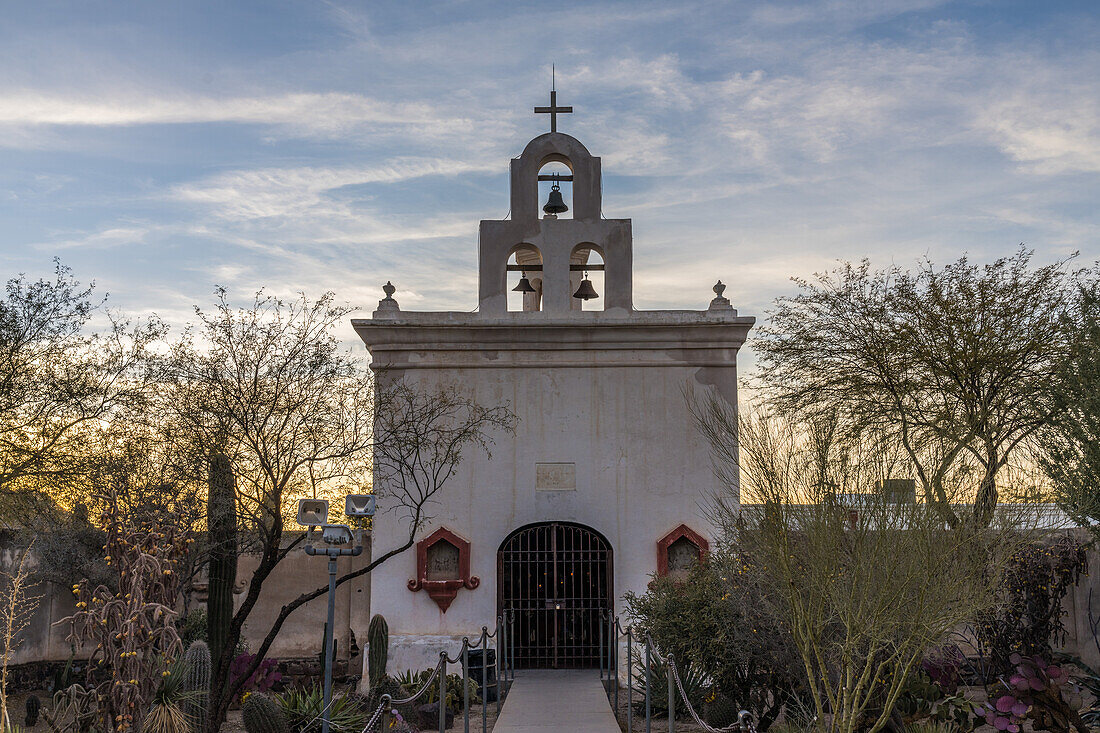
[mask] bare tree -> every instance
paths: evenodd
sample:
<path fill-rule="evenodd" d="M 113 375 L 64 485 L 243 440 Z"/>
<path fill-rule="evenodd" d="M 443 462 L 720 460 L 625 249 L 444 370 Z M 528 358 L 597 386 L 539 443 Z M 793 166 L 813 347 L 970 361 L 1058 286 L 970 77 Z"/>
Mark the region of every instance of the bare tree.
<path fill-rule="evenodd" d="M 164 333 L 163 327 L 156 319 L 135 326 L 106 314 L 110 324 L 102 334 L 85 333 L 90 319 L 98 312 L 104 301 L 92 301 L 92 287 L 83 288 L 72 276 L 69 269 L 56 262 L 54 279 L 32 282 L 21 276 L 7 281 L 5 296 L 0 301 L 0 498 L 18 518 L 27 516 L 25 499 L 57 496 L 82 469 L 86 431 L 110 417 L 118 407 L 139 401 L 144 397 L 150 376 L 145 369 L 148 345 Z"/>
<path fill-rule="evenodd" d="M 866 437 L 872 430 L 902 449 L 927 498 L 952 525 L 959 523 L 947 485 L 952 473 L 972 469 L 981 474 L 971 493 L 974 522 L 988 524 L 998 501 L 997 475 L 1019 448 L 1033 438 L 1057 409 L 1052 395 L 1073 340 L 1070 324 L 1080 305 L 1072 285 L 1079 273 L 1070 272 L 1065 262 L 1040 267 L 1032 266 L 1032 253 L 1021 248 L 1016 254 L 979 267 L 964 257 L 941 268 L 926 260 L 915 273 L 895 267 L 873 272 L 867 260 L 815 276 L 815 280 L 797 280 L 801 293 L 780 299 L 756 346 L 762 354 L 761 380 L 774 405 L 792 416 L 834 414 L 839 431 Z"/>
<path fill-rule="evenodd" d="M 474 446 L 488 450 L 495 431 L 512 429 L 514 418 L 504 407 L 482 407 L 453 389 L 427 395 L 405 385 L 376 396 L 372 377 L 363 362 L 342 351 L 334 332 L 351 310 L 336 304 L 330 293 L 313 302 L 304 296 L 290 303 L 259 293 L 249 308 L 235 309 L 222 289 L 212 312 L 197 309 L 198 329 L 176 345 L 165 368 L 161 407 L 176 443 L 204 469 L 211 455 L 224 455 L 232 466 L 237 494 L 238 523 L 245 546 L 260 557 L 232 619 L 222 652 L 213 663 L 208 732 L 216 731 L 241 683 L 257 668 L 287 618 L 299 607 L 327 591 L 324 585 L 284 606 L 255 653 L 253 665 L 234 681 L 228 675 L 233 652 L 265 582 L 277 566 L 302 541 L 302 533 L 287 534 L 286 513 L 298 497 L 369 491 L 374 461 L 395 489 L 384 500 L 405 508 L 410 529 L 407 543 L 385 550 L 362 569 L 337 579 L 341 585 L 409 548 L 431 504 L 461 461 L 464 449 Z"/>

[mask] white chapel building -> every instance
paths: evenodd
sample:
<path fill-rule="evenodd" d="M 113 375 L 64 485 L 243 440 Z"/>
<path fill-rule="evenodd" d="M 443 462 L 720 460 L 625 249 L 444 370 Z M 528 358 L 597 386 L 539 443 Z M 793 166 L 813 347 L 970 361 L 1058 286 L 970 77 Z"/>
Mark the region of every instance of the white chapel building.
<path fill-rule="evenodd" d="M 577 139 L 556 131 L 559 108 L 552 92 L 550 108 L 551 132 L 535 137 L 511 163 L 511 218 L 479 222 L 479 304 L 475 312 L 413 312 L 401 310 L 390 286 L 372 318 L 352 321 L 368 350 L 380 389 L 400 380 L 431 392 L 455 384 L 482 405 L 507 405 L 519 419 L 514 433 L 497 435 L 491 458 L 471 449 L 433 507 L 431 523 L 420 531 L 416 548 L 381 565 L 371 576 L 371 613 L 381 613 L 390 624 L 390 672 L 433 667 L 442 648 L 455 655 L 464 636 L 474 637 L 504 611 L 514 611 L 516 668 L 598 667 L 601 614 L 622 614 L 625 591 L 644 592 L 651 575 L 677 569 L 707 551 L 715 531 L 699 508 L 716 486 L 709 445 L 693 424 L 684 390 L 712 390 L 736 406 L 738 352 L 755 320 L 733 310 L 720 282 L 706 310 L 638 311 L 632 303 L 632 221 L 603 217 L 601 163 Z M 401 544 L 408 527 L 385 509 L 385 486 L 377 486 L 381 498 L 371 540 L 376 553 Z M 555 184 L 544 207 L 539 197 L 539 182 Z"/>

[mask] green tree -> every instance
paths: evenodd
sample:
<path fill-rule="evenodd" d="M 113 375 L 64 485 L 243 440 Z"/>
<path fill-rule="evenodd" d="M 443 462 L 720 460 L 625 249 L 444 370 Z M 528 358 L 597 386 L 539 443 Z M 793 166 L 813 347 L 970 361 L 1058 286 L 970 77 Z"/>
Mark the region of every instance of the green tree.
<path fill-rule="evenodd" d="M 1081 290 L 1082 307 L 1080 317 L 1065 324 L 1076 333 L 1070 358 L 1066 362 L 1057 393 L 1057 410 L 1048 428 L 1041 435 L 1040 464 L 1050 481 L 1055 499 L 1079 525 L 1090 528 L 1095 536 L 1100 536 L 1100 421 L 1100 287 L 1094 284 Z"/>
<path fill-rule="evenodd" d="M 1066 262 L 1033 266 L 1032 253 L 1022 248 L 1013 255 L 979 267 L 965 257 L 941 267 L 927 260 L 914 272 L 895 267 L 874 271 L 866 260 L 857 265 L 847 263 L 812 280 L 796 280 L 802 292 L 779 300 L 755 345 L 761 354 L 763 385 L 774 407 L 790 415 L 834 418 L 840 434 L 867 436 L 876 432 L 885 444 L 897 446 L 920 481 L 925 497 L 952 526 L 961 520 L 951 505 L 961 500 L 973 501 L 972 519 L 982 525 L 990 523 L 999 497 L 997 474 L 1050 420 L 1057 408 L 1054 396 L 1073 345 L 1079 303 L 1072 285 L 1078 274 L 1068 270 Z M 964 481 L 970 495 L 961 497 L 952 492 L 953 477 L 977 471 L 980 481 Z"/>

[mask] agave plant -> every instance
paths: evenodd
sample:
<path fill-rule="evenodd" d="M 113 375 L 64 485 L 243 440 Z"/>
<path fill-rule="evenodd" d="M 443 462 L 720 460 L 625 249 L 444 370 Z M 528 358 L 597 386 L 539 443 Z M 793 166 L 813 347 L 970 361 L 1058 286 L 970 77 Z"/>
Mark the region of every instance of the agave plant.
<path fill-rule="evenodd" d="M 292 690 L 276 696 L 276 700 L 282 707 L 292 733 L 319 733 L 322 729 L 323 694 L 319 686 L 304 690 Z M 333 696 L 327 716 L 333 731 L 361 731 L 367 723 L 367 715 L 359 704 L 349 696 Z"/>

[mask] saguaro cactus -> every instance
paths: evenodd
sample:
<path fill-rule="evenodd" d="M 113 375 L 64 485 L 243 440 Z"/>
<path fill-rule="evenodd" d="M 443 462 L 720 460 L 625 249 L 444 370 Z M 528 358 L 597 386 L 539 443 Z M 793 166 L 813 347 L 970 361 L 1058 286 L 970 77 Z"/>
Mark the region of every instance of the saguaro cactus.
<path fill-rule="evenodd" d="M 371 689 L 375 689 L 381 680 L 385 678 L 388 659 L 388 625 L 382 614 L 377 614 L 372 617 L 368 629 L 368 681 Z"/>
<path fill-rule="evenodd" d="M 40 699 L 34 695 L 30 695 L 25 702 L 25 725 L 28 727 L 34 727 L 37 723 L 41 706 Z"/>
<path fill-rule="evenodd" d="M 208 645 L 200 640 L 191 643 L 185 654 L 186 674 L 184 682 L 184 688 L 186 692 L 191 693 L 185 707 L 184 711 L 193 723 L 193 728 L 198 731 L 204 730 L 207 716 L 207 707 L 209 698 L 211 669 L 211 655 Z"/>
<path fill-rule="evenodd" d="M 208 463 L 208 481 L 209 485 L 207 515 L 210 546 L 210 557 L 207 608 L 209 651 L 215 659 L 220 659 L 226 645 L 233 613 L 233 587 L 236 581 L 237 559 L 237 528 L 235 482 L 231 463 L 225 453 L 215 452 L 210 457 Z"/>
<path fill-rule="evenodd" d="M 242 708 L 242 721 L 247 733 L 288 733 L 289 727 L 283 711 L 279 704 L 265 693 L 252 693 L 247 697 Z"/>

